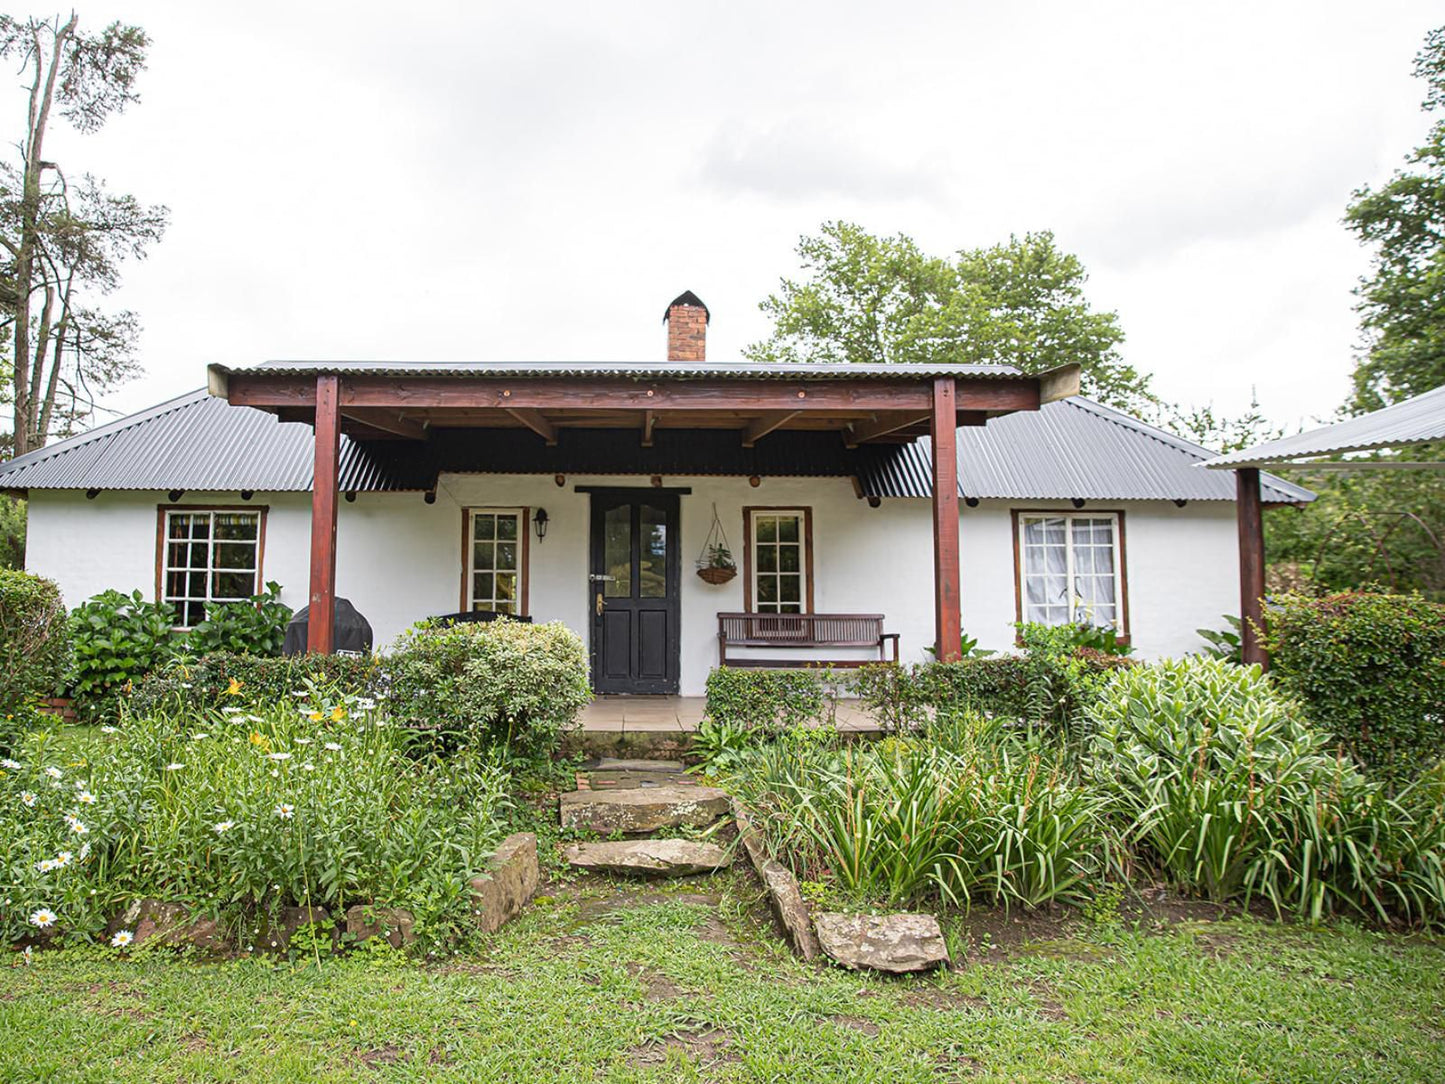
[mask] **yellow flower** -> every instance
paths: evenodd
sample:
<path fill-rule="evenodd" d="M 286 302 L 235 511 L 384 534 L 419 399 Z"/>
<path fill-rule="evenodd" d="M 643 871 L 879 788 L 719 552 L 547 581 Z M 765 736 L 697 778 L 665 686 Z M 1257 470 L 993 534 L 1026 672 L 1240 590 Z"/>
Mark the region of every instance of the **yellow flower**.
<path fill-rule="evenodd" d="M 229 685 L 226 691 L 226 695 L 236 696 L 241 694 L 242 683 L 236 678 L 232 677 L 229 682 Z"/>
<path fill-rule="evenodd" d="M 309 719 L 314 722 L 318 722 L 322 720 L 323 716 L 321 712 L 317 711 L 312 711 L 309 716 Z"/>
<path fill-rule="evenodd" d="M 334 722 L 342 722 L 346 717 L 346 710 L 340 705 L 334 707 L 331 713 L 331 720 Z"/>
<path fill-rule="evenodd" d="M 248 741 L 253 745 L 263 750 L 269 751 L 270 747 L 269 740 L 258 732 L 254 731 L 250 734 Z"/>

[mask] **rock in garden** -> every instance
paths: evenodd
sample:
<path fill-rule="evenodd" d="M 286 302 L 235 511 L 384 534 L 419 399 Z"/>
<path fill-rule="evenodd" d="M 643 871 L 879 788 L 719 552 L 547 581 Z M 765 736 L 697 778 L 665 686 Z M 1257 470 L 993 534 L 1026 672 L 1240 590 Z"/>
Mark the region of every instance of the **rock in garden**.
<path fill-rule="evenodd" d="M 276 921 L 263 928 L 257 942 L 257 950 L 285 955 L 289 949 L 292 938 L 302 927 L 315 924 L 324 926 L 330 922 L 329 912 L 324 907 L 306 907 L 289 906 L 281 908 Z M 336 933 L 331 930 L 331 937 L 335 939 Z"/>
<path fill-rule="evenodd" d="M 516 833 L 504 840 L 495 853 L 488 874 L 472 880 L 471 885 L 478 913 L 477 922 L 483 933 L 492 933 L 517 914 L 535 894 L 540 878 L 536 835 L 532 833 Z"/>
<path fill-rule="evenodd" d="M 836 962 L 850 969 L 869 969 L 892 973 L 926 971 L 949 963 L 948 951 L 937 920 L 932 914 L 900 913 L 884 915 L 854 915 L 822 912 L 814 917 L 814 926 L 823 951 Z"/>
<path fill-rule="evenodd" d="M 368 905 L 354 905 L 348 909 L 345 915 L 345 930 L 357 944 L 374 937 L 383 936 L 396 949 L 414 942 L 414 917 L 411 912 L 397 908 L 376 907 Z"/>
<path fill-rule="evenodd" d="M 732 810 L 741 843 L 765 887 L 771 909 L 793 948 L 804 960 L 812 961 L 820 951 L 814 932 L 808 907 L 797 882 L 790 870 L 768 856 L 761 837 L 753 825 L 750 814 L 741 803 L 733 799 Z"/>
<path fill-rule="evenodd" d="M 566 847 L 563 858 L 571 865 L 580 869 L 625 874 L 677 876 L 714 872 L 731 864 L 730 855 L 722 848 L 714 844 L 675 839 L 580 843 Z"/>
<path fill-rule="evenodd" d="M 686 826 L 701 827 L 711 823 L 727 811 L 729 802 L 726 792 L 713 787 L 665 785 L 661 786 L 600 792 L 582 791 L 561 794 L 559 801 L 561 827 L 589 830 L 605 835 L 610 833 L 639 834 Z"/>

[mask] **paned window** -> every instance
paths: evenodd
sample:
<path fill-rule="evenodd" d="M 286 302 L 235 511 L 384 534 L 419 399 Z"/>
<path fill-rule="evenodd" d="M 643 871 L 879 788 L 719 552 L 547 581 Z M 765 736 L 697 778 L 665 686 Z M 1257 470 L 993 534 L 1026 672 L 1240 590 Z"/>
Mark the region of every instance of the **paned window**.
<path fill-rule="evenodd" d="M 752 509 L 750 513 L 751 581 L 752 598 L 749 602 L 754 613 L 804 613 L 810 607 L 808 517 L 805 510 Z"/>
<path fill-rule="evenodd" d="M 520 509 L 478 509 L 471 512 L 470 548 L 468 577 L 470 609 L 516 615 L 522 612 L 522 588 L 524 534 L 526 527 L 525 512 Z"/>
<path fill-rule="evenodd" d="M 1118 515 L 1054 514 L 1019 514 L 1018 518 L 1022 614 L 1024 621 L 1053 625 L 1075 623 L 1114 628 L 1124 634 L 1121 596 L 1120 528 Z"/>
<path fill-rule="evenodd" d="M 190 628 L 204 620 L 208 603 L 242 601 L 259 592 L 262 537 L 262 515 L 261 511 L 172 509 L 165 512 L 162 560 L 162 600 L 175 608 L 177 627 Z"/>

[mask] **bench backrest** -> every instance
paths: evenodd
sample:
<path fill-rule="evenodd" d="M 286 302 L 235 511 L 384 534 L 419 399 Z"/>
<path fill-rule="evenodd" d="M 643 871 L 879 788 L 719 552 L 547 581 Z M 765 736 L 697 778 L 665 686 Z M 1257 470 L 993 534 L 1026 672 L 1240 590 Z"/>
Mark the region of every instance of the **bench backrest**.
<path fill-rule="evenodd" d="M 842 646 L 877 647 L 883 634 L 884 614 L 786 614 L 764 613 L 719 613 L 719 634 L 726 643 L 748 646 Z"/>

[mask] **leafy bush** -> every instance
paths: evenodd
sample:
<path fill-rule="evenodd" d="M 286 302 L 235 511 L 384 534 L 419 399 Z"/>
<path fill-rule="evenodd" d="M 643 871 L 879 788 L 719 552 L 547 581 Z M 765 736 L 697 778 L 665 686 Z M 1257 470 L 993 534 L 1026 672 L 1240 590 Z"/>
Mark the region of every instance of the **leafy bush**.
<path fill-rule="evenodd" d="M 1227 627 L 1222 629 L 1212 629 L 1200 628 L 1195 631 L 1208 645 L 1200 651 L 1204 655 L 1239 665 L 1243 665 L 1242 650 L 1242 621 L 1240 617 L 1232 615 L 1222 615 Z"/>
<path fill-rule="evenodd" d="M 1177 886 L 1219 900 L 1263 896 L 1277 907 L 1315 918 L 1341 911 L 1432 921 L 1445 917 L 1445 835 L 1438 824 L 1445 815 L 1439 792 L 1423 788 L 1406 801 L 1393 800 L 1345 759 L 1330 755 L 1331 736 L 1308 728 L 1297 706 L 1277 693 L 1255 667 L 1236 667 L 1217 660 L 1194 658 L 1135 668 L 1115 675 L 1090 713 L 1096 729 L 1087 772 L 1096 789 L 1112 797 L 1127 840 Z"/>
<path fill-rule="evenodd" d="M 6 725 L 0 727 L 0 748 L 8 750 L 25 722 L 33 719 L 36 701 L 59 691 L 69 664 L 70 645 L 66 615 L 58 589 L 52 581 L 20 571 L 0 570 L 0 711 Z"/>
<path fill-rule="evenodd" d="M 74 649 L 74 665 L 70 682 L 78 713 L 89 718 L 115 715 L 117 697 L 133 683 L 179 653 L 183 642 L 173 631 L 174 611 L 167 605 L 147 601 L 138 589 L 129 595 L 109 589 L 83 603 L 72 612 L 70 626 Z"/>
<path fill-rule="evenodd" d="M 771 849 L 804 881 L 830 883 L 869 901 L 907 905 L 930 897 L 958 904 L 980 899 L 995 903 L 1037 906 L 1050 901 L 1083 898 L 1085 884 L 1101 870 L 1106 824 L 1103 799 L 1088 793 L 1061 760 L 995 722 L 975 715 L 951 718 L 949 740 L 891 739 L 878 745 L 835 748 L 823 743 L 778 742 L 744 758 L 729 779 L 729 786 L 753 811 Z"/>
<path fill-rule="evenodd" d="M 824 715 L 828 700 L 827 687 L 833 676 L 831 671 L 824 669 L 773 670 L 729 667 L 719 667 L 710 672 L 706 685 L 706 714 L 715 724 L 736 728 L 746 728 L 768 734 L 777 734 L 807 721 L 819 719 Z"/>
<path fill-rule="evenodd" d="M 265 591 L 245 601 L 230 603 L 212 603 L 207 605 L 205 620 L 192 628 L 186 638 L 187 651 L 196 655 L 220 652 L 266 656 L 279 656 L 283 646 L 286 628 L 293 611 L 279 600 L 281 588 L 277 582 L 267 582 Z"/>
<path fill-rule="evenodd" d="M 390 678 L 389 702 L 397 720 L 433 734 L 443 746 L 503 747 L 528 757 L 555 752 L 565 731 L 574 725 L 579 711 L 591 700 L 586 653 L 580 638 L 562 623 L 528 624 L 504 619 L 486 623 L 463 623 L 439 628 L 424 622 L 400 636 L 385 664 Z"/>
<path fill-rule="evenodd" d="M 285 701 L 295 692 L 315 685 L 329 690 L 335 695 L 354 695 L 381 698 L 385 689 L 385 675 L 380 656 L 343 654 L 328 655 L 310 654 L 270 657 L 242 654 L 216 653 L 194 658 L 181 656 L 140 680 L 126 703 L 131 715 L 148 715 L 161 711 L 201 710 L 240 706 L 263 707 Z"/>
<path fill-rule="evenodd" d="M 183 902 L 198 910 L 217 910 L 235 931 L 250 936 L 283 906 L 325 906 L 335 914 L 356 903 L 403 907 L 416 915 L 418 936 L 431 945 L 454 939 L 471 924 L 469 883 L 502 833 L 507 774 L 480 756 L 461 755 L 444 762 L 412 759 L 404 753 L 405 736 L 359 697 L 340 700 L 294 700 L 259 711 L 212 712 L 198 731 L 191 711 L 131 719 L 93 764 L 71 767 L 38 738 L 0 775 L 0 869 L 5 897 L 15 902 L 0 911 L 0 934 L 9 940 L 37 930 L 36 912 L 53 913 L 55 929 L 90 938 L 135 898 L 150 897 Z"/>
<path fill-rule="evenodd" d="M 1304 703 L 1311 721 L 1335 735 L 1351 755 L 1369 771 L 1391 782 L 1409 779 L 1445 753 L 1445 606 L 1418 597 L 1360 592 L 1317 598 L 1293 595 L 1277 598 L 1269 613 L 1265 644 L 1272 657 L 1272 674 L 1281 687 Z"/>

